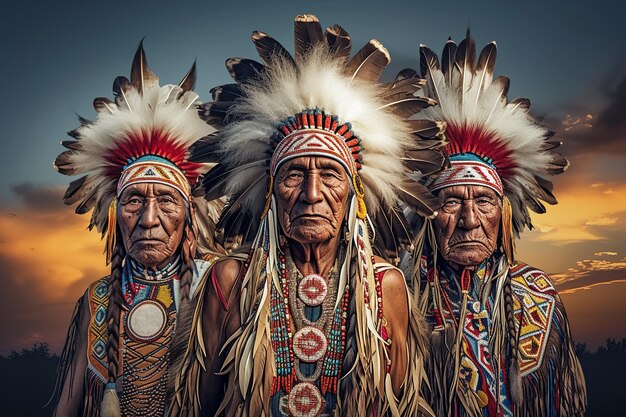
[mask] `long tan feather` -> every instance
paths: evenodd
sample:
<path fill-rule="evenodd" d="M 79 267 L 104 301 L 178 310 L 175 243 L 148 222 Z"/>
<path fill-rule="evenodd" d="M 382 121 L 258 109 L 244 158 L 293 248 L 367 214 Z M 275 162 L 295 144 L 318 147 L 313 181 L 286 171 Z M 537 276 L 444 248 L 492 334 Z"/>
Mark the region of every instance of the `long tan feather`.
<path fill-rule="evenodd" d="M 196 82 L 196 64 L 195 60 L 191 67 L 185 75 L 178 85 L 182 90 L 184 92 L 190 91 L 194 89 Z"/>
<path fill-rule="evenodd" d="M 296 58 L 300 60 L 304 59 L 310 49 L 319 43 L 324 41 L 324 33 L 317 17 L 309 14 L 295 16 L 294 25 L 294 37 Z"/>
<path fill-rule="evenodd" d="M 296 65 L 291 55 L 280 43 L 270 36 L 263 32 L 254 31 L 251 36 L 253 42 L 260 56 L 267 65 L 271 65 L 276 59 L 283 60 L 289 62 L 293 65 Z"/>
<path fill-rule="evenodd" d="M 326 39 L 329 47 L 329 51 L 337 57 L 345 61 L 348 61 L 351 51 L 351 38 L 347 32 L 339 25 L 335 25 L 332 27 L 328 27 L 326 30 Z"/>
<path fill-rule="evenodd" d="M 353 80 L 356 79 L 372 82 L 378 81 L 383 71 L 391 61 L 390 55 L 385 47 L 378 41 L 373 39 L 358 51 L 346 65 L 346 73 L 351 76 Z"/>

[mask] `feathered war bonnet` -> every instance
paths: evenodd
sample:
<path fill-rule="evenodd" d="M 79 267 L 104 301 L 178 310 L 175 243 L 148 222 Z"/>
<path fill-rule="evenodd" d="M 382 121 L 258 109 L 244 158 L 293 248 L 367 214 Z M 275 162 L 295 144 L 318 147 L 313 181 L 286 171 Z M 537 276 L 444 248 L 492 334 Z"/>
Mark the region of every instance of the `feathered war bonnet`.
<path fill-rule="evenodd" d="M 94 122 L 80 117 L 81 126 L 68 134 L 75 140 L 63 141 L 62 145 L 69 149 L 58 156 L 53 166 L 63 175 L 83 175 L 71 182 L 64 196 L 64 202 L 69 205 L 77 203 L 76 214 L 84 214 L 93 209 L 89 229 L 95 228 L 107 238 L 107 261 L 115 244 L 116 221 L 115 216 L 117 199 L 125 188 L 132 184 L 149 182 L 169 185 L 180 192 L 192 211 L 192 189 L 196 184 L 199 176 L 207 171 L 212 165 L 188 161 L 192 143 L 216 131 L 198 116 L 198 95 L 192 91 L 196 77 L 195 63 L 179 84 L 160 86 L 157 76 L 148 69 L 142 42 L 139 46 L 132 63 L 130 80 L 121 76 L 116 78 L 113 83 L 114 101 L 103 97 L 95 98 L 93 104 L 98 116 Z M 200 212 L 215 211 L 207 208 L 205 203 Z M 193 218 L 194 223 L 203 225 L 208 223 L 204 220 L 198 222 Z"/>
<path fill-rule="evenodd" d="M 384 412 L 392 401 L 385 393 L 386 379 L 380 371 L 387 354 L 379 335 L 378 304 L 373 275 L 370 231 L 375 230 L 379 253 L 397 256 L 400 243 L 409 241 L 408 225 L 397 205 L 399 200 L 417 208 L 423 215 L 432 216 L 439 204 L 426 188 L 409 178 L 403 159 L 417 170 L 431 172 L 441 167 L 444 158 L 436 149 L 442 125 L 429 121 L 407 121 L 408 117 L 434 104 L 433 100 L 414 95 L 424 82 L 413 74 L 401 73 L 394 81 L 383 84 L 378 80 L 390 60 L 387 50 L 376 40 L 370 41 L 351 58 L 351 37 L 337 24 L 324 32 L 316 16 L 302 15 L 295 18 L 295 58 L 273 38 L 263 32 L 253 32 L 252 39 L 265 65 L 250 59 L 234 58 L 227 60 L 226 65 L 235 82 L 212 89 L 213 102 L 203 105 L 205 120 L 224 129 L 217 136 L 206 138 L 195 146 L 192 160 L 219 163 L 206 175 L 204 183 L 208 200 L 229 194 L 229 199 L 221 215 L 217 230 L 227 242 L 252 242 L 252 248 L 246 264 L 247 271 L 242 286 L 241 306 L 242 330 L 233 341 L 231 351 L 224 366 L 233 375 L 223 405 L 228 415 L 244 403 L 244 415 L 270 415 L 267 405 L 274 368 L 269 337 L 269 295 L 271 286 L 281 292 L 279 273 L 279 230 L 273 194 L 273 179 L 282 162 L 300 156 L 324 156 L 340 162 L 352 180 L 353 192 L 347 222 L 347 249 L 340 270 L 337 304 L 347 285 L 351 286 L 360 302 L 357 307 L 360 326 L 359 351 L 349 378 L 354 388 L 348 396 L 339 396 L 341 409 L 366 413 L 374 409 Z M 406 385 L 404 398 L 417 398 L 418 387 Z M 402 403 L 400 409 L 418 409 L 416 400 L 413 404 Z M 283 382 L 271 389 L 289 389 L 290 384 Z"/>
<path fill-rule="evenodd" d="M 541 201 L 555 205 L 557 201 L 552 193 L 553 186 L 549 178 L 566 170 L 569 164 L 562 155 L 553 150 L 562 144 L 550 139 L 554 134 L 535 120 L 529 113 L 530 101 L 524 97 L 509 101 L 507 97 L 510 80 L 503 76 L 493 78 L 497 50 L 495 41 L 484 47 L 476 62 L 476 46 L 468 31 L 466 38 L 458 46 L 450 39 L 443 49 L 441 65 L 436 54 L 424 45 L 420 45 L 420 67 L 422 75 L 427 81 L 424 91 L 429 97 L 437 101 L 440 105 L 426 109 L 415 117 L 447 122 L 446 135 L 449 144 L 444 148 L 450 159 L 451 167 L 425 183 L 432 192 L 453 185 L 481 185 L 493 189 L 503 200 L 503 245 L 509 261 L 513 260 L 513 234 L 518 235 L 525 227 L 532 228 L 528 209 L 538 213 L 545 213 L 545 207 Z"/>

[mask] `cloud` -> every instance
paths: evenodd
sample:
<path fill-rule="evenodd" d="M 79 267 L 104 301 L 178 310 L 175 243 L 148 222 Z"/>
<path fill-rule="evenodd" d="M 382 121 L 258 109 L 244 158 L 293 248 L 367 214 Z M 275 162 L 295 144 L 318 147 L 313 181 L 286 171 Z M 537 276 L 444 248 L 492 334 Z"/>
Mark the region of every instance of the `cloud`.
<path fill-rule="evenodd" d="M 618 219 L 617 217 L 598 217 L 600 218 L 593 219 L 586 222 L 585 224 L 591 226 L 602 226 L 611 225 L 616 223 Z"/>
<path fill-rule="evenodd" d="M 617 230 L 622 230 L 626 233 L 626 183 L 616 183 L 612 185 L 616 192 L 608 194 L 603 192 L 605 187 L 591 185 L 587 186 L 578 183 L 576 187 L 567 187 L 557 194 L 560 204 L 548 208 L 547 212 L 541 215 L 531 214 L 532 221 L 535 228 L 533 232 L 524 234 L 523 238 L 539 242 L 546 242 L 560 245 L 592 241 L 601 241 L 607 239 L 607 233 Z"/>
<path fill-rule="evenodd" d="M 624 109 L 626 109 L 626 75 L 619 80 L 602 93 L 601 101 L 606 103 L 597 113 L 590 113 L 588 109 L 572 114 L 568 114 L 561 122 L 561 126 L 555 126 L 556 130 L 562 132 L 565 139 L 567 154 L 571 156 L 582 154 L 598 154 L 626 156 L 626 149 L 624 145 L 626 138 L 626 117 L 624 117 Z"/>
<path fill-rule="evenodd" d="M 30 346 L 34 342 L 48 342 L 54 352 L 60 352 L 74 304 L 89 284 L 107 273 L 103 253 L 103 246 L 99 234 L 87 231 L 89 216 L 79 216 L 61 202 L 62 192 L 60 188 L 23 184 L 12 188 L 19 198 L 22 206 L 10 207 L 0 210 L 0 292 L 3 296 L 3 301 L 0 305 L 0 354 L 6 354 L 9 350 Z"/>
<path fill-rule="evenodd" d="M 42 185 L 36 185 L 26 182 L 11 187 L 12 191 L 27 208 L 36 209 L 42 209 L 48 211 L 52 209 L 57 209 L 61 210 L 66 209 L 62 198 L 65 190 L 61 187 L 58 187 Z"/>
<path fill-rule="evenodd" d="M 618 280 L 598 282 L 590 284 L 585 286 L 581 286 L 562 290 L 560 292 L 561 295 L 568 294 L 572 294 L 576 293 L 580 291 L 590 290 L 595 287 L 605 285 L 617 284 L 626 283 L 626 279 L 618 279 Z"/>
<path fill-rule="evenodd" d="M 619 253 L 616 252 L 606 251 L 602 251 L 600 252 L 596 252 L 595 251 L 594 256 L 615 256 Z"/>
<path fill-rule="evenodd" d="M 553 274 L 552 278 L 560 292 L 574 292 L 582 290 L 586 290 L 598 285 L 606 285 L 612 283 L 621 283 L 626 281 L 626 257 L 613 261 L 602 259 L 585 259 L 577 261 L 575 267 L 569 268 L 565 273 Z M 601 254 L 610 252 L 598 252 Z"/>

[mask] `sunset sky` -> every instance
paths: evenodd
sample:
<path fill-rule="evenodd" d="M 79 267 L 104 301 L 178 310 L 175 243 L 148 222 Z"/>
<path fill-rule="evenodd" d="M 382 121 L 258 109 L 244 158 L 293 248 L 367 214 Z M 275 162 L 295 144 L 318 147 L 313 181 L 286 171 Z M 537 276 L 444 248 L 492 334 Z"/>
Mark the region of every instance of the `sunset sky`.
<path fill-rule="evenodd" d="M 622 21 L 626 13 L 626 1 L 589 1 L 526 1 L 508 7 L 501 1 L 484 2 L 358 1 L 303 1 L 222 2 L 214 7 L 211 1 L 174 3 L 109 1 L 91 5 L 86 2 L 15 2 L 0 15 L 0 74 L 3 81 L 0 134 L 0 355 L 40 342 L 48 342 L 55 353 L 61 350 L 73 305 L 89 283 L 106 274 L 101 237 L 86 230 L 88 218 L 76 215 L 60 199 L 69 179 L 55 172 L 51 162 L 63 149 L 59 143 L 78 124 L 76 114 L 93 119 L 92 99 L 99 96 L 110 96 L 113 78 L 129 74 L 131 59 L 142 37 L 150 66 L 165 83 L 177 83 L 196 58 L 198 65 L 197 92 L 208 101 L 210 87 L 230 81 L 223 62 L 231 56 L 257 57 L 249 35 L 254 30 L 263 30 L 292 50 L 293 16 L 304 13 L 317 14 L 323 26 L 339 23 L 353 36 L 353 48 L 358 48 L 374 36 L 389 49 L 393 62 L 384 75 L 389 80 L 403 67 L 418 67 L 418 47 L 421 42 L 439 53 L 449 36 L 460 42 L 468 25 L 480 48 L 493 39 L 499 45 L 495 74 L 511 77 L 510 99 L 527 96 L 533 103 L 533 113 L 556 132 L 571 163 L 569 171 L 554 180 L 559 204 L 534 217 L 535 230 L 524 233 L 518 244 L 518 258 L 547 271 L 555 281 L 566 306 L 574 338 L 594 349 L 609 337 L 626 338 L 626 94 L 626 32 Z"/>

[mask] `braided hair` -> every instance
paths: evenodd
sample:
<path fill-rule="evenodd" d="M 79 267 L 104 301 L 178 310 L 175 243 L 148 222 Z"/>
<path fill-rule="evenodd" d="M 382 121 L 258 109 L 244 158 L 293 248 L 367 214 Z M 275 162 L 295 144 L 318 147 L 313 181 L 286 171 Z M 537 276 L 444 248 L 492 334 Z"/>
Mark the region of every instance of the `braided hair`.
<path fill-rule="evenodd" d="M 109 300 L 106 313 L 106 320 L 108 332 L 107 345 L 108 379 L 108 383 L 115 384 L 119 370 L 119 350 L 120 328 L 120 313 L 122 305 L 122 284 L 123 262 L 125 255 L 125 251 L 122 243 L 119 239 L 116 243 L 111 260 L 111 273 L 108 278 L 108 292 Z"/>
<path fill-rule="evenodd" d="M 514 310 L 514 301 L 510 275 L 505 278 L 503 288 L 504 304 L 506 321 L 507 335 L 506 339 L 505 362 L 507 367 L 508 377 L 510 385 L 510 389 L 513 401 L 517 404 L 521 404 L 523 393 L 521 383 L 521 377 L 519 372 L 518 357 L 518 332 L 516 324 L 516 320 Z"/>

